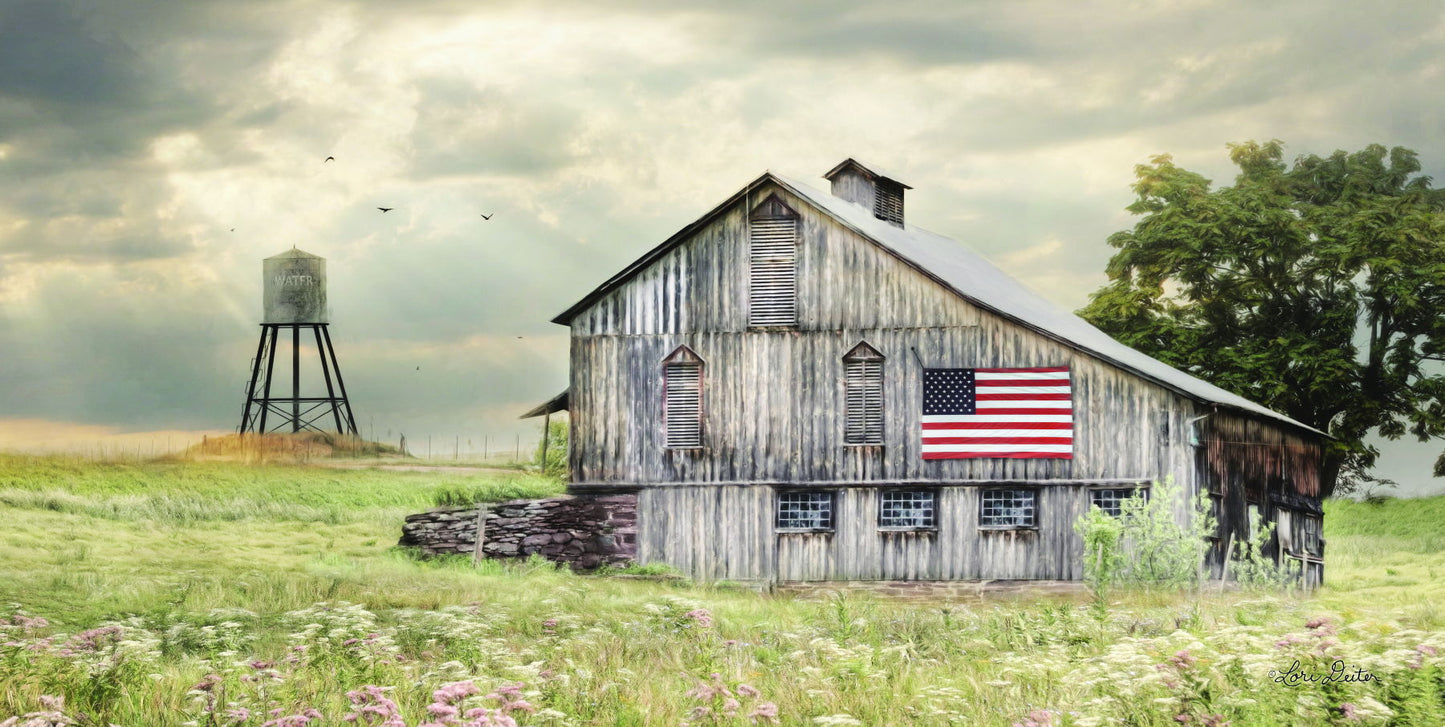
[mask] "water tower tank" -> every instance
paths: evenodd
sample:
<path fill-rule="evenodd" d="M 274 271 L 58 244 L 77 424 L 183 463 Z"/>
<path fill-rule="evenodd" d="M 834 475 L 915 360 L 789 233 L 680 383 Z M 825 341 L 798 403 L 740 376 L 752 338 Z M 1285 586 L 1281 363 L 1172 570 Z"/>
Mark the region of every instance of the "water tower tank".
<path fill-rule="evenodd" d="M 263 260 L 263 289 L 264 311 L 263 324 L 327 323 L 327 308 L 325 258 L 292 248 L 292 250 Z"/>

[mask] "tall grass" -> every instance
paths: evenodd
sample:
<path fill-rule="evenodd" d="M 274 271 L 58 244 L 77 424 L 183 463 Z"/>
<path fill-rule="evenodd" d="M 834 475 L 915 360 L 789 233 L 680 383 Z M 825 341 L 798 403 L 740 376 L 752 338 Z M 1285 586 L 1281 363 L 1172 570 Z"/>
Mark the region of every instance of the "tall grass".
<path fill-rule="evenodd" d="M 43 510 L 125 521 L 145 521 L 183 524 L 210 521 L 279 520 L 333 523 L 392 521 L 404 511 L 415 512 L 444 504 L 465 504 L 547 496 L 561 491 L 561 484 L 554 478 L 519 473 L 500 479 L 494 475 L 435 472 L 405 472 L 278 465 L 261 467 L 227 463 L 185 462 L 94 462 L 72 457 L 41 457 L 0 454 L 0 505 L 20 509 Z"/>
<path fill-rule="evenodd" d="M 468 559 L 415 560 L 394 548 L 403 515 L 438 501 L 555 493 L 556 483 L 420 473 L 341 472 L 300 467 L 243 468 L 223 465 L 100 465 L 10 458 L 0 468 L 0 605 L 0 644 L 0 719 L 48 709 L 41 696 L 64 697 L 58 712 L 94 725 L 255 725 L 293 715 L 293 724 L 340 725 L 367 703 L 380 713 L 392 701 L 400 721 L 414 727 L 450 709 L 481 710 L 528 725 L 656 724 L 1085 725 L 1272 724 L 1445 723 L 1445 616 L 1420 594 L 1439 594 L 1428 569 L 1445 567 L 1440 553 L 1416 552 L 1419 533 L 1354 526 L 1354 510 L 1330 507 L 1326 526 L 1329 587 L 1306 599 L 1230 592 L 1189 598 L 1116 592 L 1104 610 L 1070 600 L 908 604 L 859 596 L 814 601 L 712 586 L 578 576 L 539 562 L 473 567 Z M 1379 681 L 1286 686 L 1270 675 L 1292 667 L 1325 675 L 1334 659 L 1371 672 Z M 1404 551 L 1384 550 L 1392 538 L 1409 541 Z"/>

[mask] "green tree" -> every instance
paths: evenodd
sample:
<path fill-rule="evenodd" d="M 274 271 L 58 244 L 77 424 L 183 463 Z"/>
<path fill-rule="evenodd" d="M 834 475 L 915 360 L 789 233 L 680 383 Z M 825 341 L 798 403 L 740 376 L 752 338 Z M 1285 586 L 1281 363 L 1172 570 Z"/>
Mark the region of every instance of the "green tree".
<path fill-rule="evenodd" d="M 1412 150 L 1371 145 L 1358 152 L 1299 157 L 1290 167 L 1283 160 L 1283 143 L 1276 141 L 1229 144 L 1230 158 L 1240 170 L 1233 186 L 1213 189 L 1209 179 L 1175 165 L 1167 154 L 1136 167 L 1136 201 L 1127 208 L 1142 217 L 1132 229 L 1113 234 L 1108 242 L 1118 250 L 1108 264 L 1109 281 L 1079 314 L 1128 345 L 1334 436 L 1329 465 L 1340 468 L 1339 493 L 1379 479 L 1369 474 L 1379 452 L 1364 441 L 1370 431 L 1392 440 L 1410 433 L 1422 441 L 1445 438 L 1445 297 L 1445 190 L 1433 190 Z M 1443 453 L 1434 474 L 1445 477 Z"/>
<path fill-rule="evenodd" d="M 567 472 L 567 453 L 569 429 L 567 421 L 563 419 L 551 419 L 546 434 L 545 445 L 540 437 L 533 456 L 533 463 L 545 474 L 561 476 L 565 476 Z M 545 448 L 545 462 L 542 456 Z"/>

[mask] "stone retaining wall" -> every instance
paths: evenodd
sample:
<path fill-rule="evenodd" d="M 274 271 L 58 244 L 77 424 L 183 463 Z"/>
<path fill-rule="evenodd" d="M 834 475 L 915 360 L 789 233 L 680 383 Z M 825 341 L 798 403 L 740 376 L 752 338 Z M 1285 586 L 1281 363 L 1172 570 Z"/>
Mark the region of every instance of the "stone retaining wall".
<path fill-rule="evenodd" d="M 1087 594 L 1087 586 L 1081 581 L 1041 580 L 969 580 L 965 581 L 782 581 L 774 584 L 773 589 L 777 592 L 793 594 L 803 598 L 827 598 L 850 593 L 867 593 L 888 598 L 933 602 L 976 601 L 994 598 L 1007 599 L 1020 597 L 1033 599 L 1042 596 L 1077 598 Z"/>
<path fill-rule="evenodd" d="M 625 565 L 632 562 L 636 553 L 636 494 L 565 496 L 536 500 L 521 500 L 485 505 L 485 523 L 483 529 L 483 554 L 489 558 L 526 558 L 536 553 L 579 570 L 588 570 L 604 565 Z M 424 555 L 471 554 L 476 550 L 477 507 L 445 507 L 406 517 L 399 546 L 418 548 Z"/>

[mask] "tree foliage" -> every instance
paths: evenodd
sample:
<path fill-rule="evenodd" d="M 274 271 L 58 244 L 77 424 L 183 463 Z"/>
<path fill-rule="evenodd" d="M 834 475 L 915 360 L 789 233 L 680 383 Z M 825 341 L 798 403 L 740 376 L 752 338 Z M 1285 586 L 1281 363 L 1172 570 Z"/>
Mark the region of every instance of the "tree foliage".
<path fill-rule="evenodd" d="M 1108 264 L 1109 281 L 1079 314 L 1128 345 L 1334 436 L 1332 462 L 1341 467 L 1339 493 L 1378 479 L 1369 474 L 1379 452 L 1364 441 L 1371 431 L 1391 440 L 1410 434 L 1423 441 L 1445 438 L 1445 214 L 1445 190 L 1432 189 L 1413 150 L 1370 145 L 1359 152 L 1299 157 L 1291 167 L 1283 161 L 1283 143 L 1277 141 L 1230 144 L 1230 158 L 1239 169 L 1233 186 L 1213 189 L 1209 179 L 1175 165 L 1167 154 L 1136 167 L 1136 201 L 1127 208 L 1141 218 L 1132 229 L 1113 234 L 1108 242 L 1118 250 Z M 1445 458 L 1442 454 L 1434 473 L 1445 476 Z"/>

